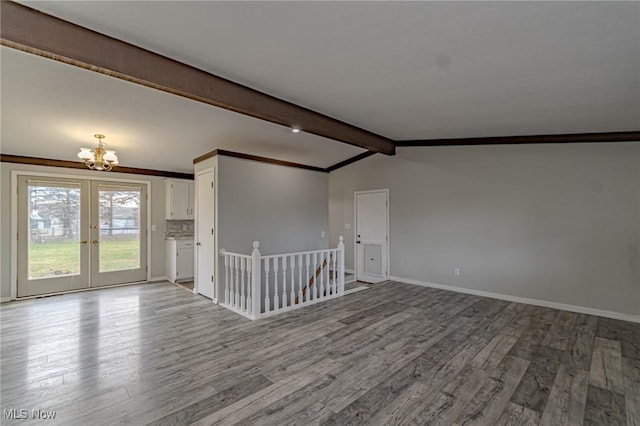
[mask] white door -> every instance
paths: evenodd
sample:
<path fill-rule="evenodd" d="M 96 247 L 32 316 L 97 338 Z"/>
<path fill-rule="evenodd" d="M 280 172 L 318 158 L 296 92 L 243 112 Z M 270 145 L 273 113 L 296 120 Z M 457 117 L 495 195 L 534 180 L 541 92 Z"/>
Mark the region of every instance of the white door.
<path fill-rule="evenodd" d="M 356 251 L 356 280 L 371 283 L 377 283 L 388 280 L 388 190 L 378 190 L 374 191 L 355 192 Z"/>
<path fill-rule="evenodd" d="M 147 203 L 146 185 L 104 181 L 91 181 L 91 226 L 90 233 L 91 255 L 91 287 L 143 281 L 147 278 L 147 237 L 146 233 Z"/>
<path fill-rule="evenodd" d="M 32 176 L 19 176 L 18 181 L 18 235 L 17 296 L 21 297 L 89 288 L 89 260 L 90 254 L 88 217 L 89 207 L 88 201 L 89 183 L 81 180 Z"/>
<path fill-rule="evenodd" d="M 214 231 L 215 209 L 214 184 L 214 174 L 213 169 L 198 174 L 196 178 L 196 202 L 197 206 L 196 229 L 196 273 L 194 279 L 196 288 L 198 293 L 216 301 L 214 283 L 215 244 Z"/>

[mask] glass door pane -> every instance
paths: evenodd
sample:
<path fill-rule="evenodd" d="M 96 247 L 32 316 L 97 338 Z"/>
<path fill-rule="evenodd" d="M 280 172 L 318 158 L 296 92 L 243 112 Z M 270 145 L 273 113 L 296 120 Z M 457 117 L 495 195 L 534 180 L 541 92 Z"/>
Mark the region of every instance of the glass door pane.
<path fill-rule="evenodd" d="M 97 182 L 93 181 L 92 189 L 92 286 L 97 286 L 139 281 L 146 280 L 146 186 L 141 185 L 111 182 Z"/>
<path fill-rule="evenodd" d="M 140 268 L 140 190 L 106 188 L 101 186 L 98 197 L 100 218 L 99 231 L 100 240 L 99 255 L 99 272 L 106 272 Z"/>
<path fill-rule="evenodd" d="M 18 193 L 19 197 L 18 214 L 19 218 L 18 247 L 20 260 L 18 271 L 18 289 L 19 296 L 42 294 L 81 288 L 88 286 L 88 281 L 86 276 L 88 252 L 86 224 L 83 228 L 83 212 L 86 216 L 87 208 L 83 204 L 87 186 L 80 181 L 39 179 L 20 176 Z"/>

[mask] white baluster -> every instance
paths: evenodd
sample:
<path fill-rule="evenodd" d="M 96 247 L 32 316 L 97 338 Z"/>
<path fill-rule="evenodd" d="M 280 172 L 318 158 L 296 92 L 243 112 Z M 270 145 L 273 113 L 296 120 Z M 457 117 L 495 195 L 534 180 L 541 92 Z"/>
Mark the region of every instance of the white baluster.
<path fill-rule="evenodd" d="M 338 278 L 337 269 L 337 260 L 338 254 L 336 250 L 332 250 L 332 261 L 333 279 L 333 283 L 332 292 L 334 295 L 337 294 L 337 276 Z"/>
<path fill-rule="evenodd" d="M 323 298 L 325 294 L 324 278 L 325 274 L 325 260 L 326 252 L 321 252 L 320 255 L 320 269 L 320 285 L 319 292 L 320 298 Z"/>
<path fill-rule="evenodd" d="M 299 255 L 298 256 L 298 269 L 299 275 L 298 298 L 298 302 L 299 304 L 303 303 L 303 294 L 302 294 L 304 282 L 303 281 L 303 276 L 302 272 L 303 268 L 303 255 L 301 254 Z"/>
<path fill-rule="evenodd" d="M 270 258 L 266 258 L 265 260 L 264 258 L 265 281 L 265 313 L 266 313 L 270 312 L 271 308 L 270 303 L 270 290 L 269 281 L 270 269 L 269 265 L 270 261 Z"/>
<path fill-rule="evenodd" d="M 245 309 L 247 313 L 252 314 L 252 260 L 247 258 L 247 285 L 246 302 Z"/>
<path fill-rule="evenodd" d="M 233 305 L 234 295 L 234 284 L 235 280 L 234 276 L 235 270 L 235 256 L 231 255 L 230 254 L 229 261 L 230 280 L 229 283 L 229 300 L 228 305 L 231 306 Z"/>
<path fill-rule="evenodd" d="M 237 257 L 236 260 L 236 285 L 235 283 L 236 289 L 236 295 L 234 303 L 234 305 L 236 308 L 240 306 L 240 289 L 241 281 L 240 283 L 241 267 L 240 263 L 242 259 L 243 258 Z"/>
<path fill-rule="evenodd" d="M 280 305 L 279 302 L 278 281 L 278 272 L 279 266 L 278 257 L 274 257 L 273 259 L 274 281 L 274 310 L 278 310 Z"/>
<path fill-rule="evenodd" d="M 310 263 L 311 257 L 309 253 L 307 253 L 306 256 L 306 271 L 307 271 L 305 284 L 306 292 L 306 302 L 310 301 L 311 292 L 311 288 L 309 288 L 310 276 Z"/>
<path fill-rule="evenodd" d="M 246 308 L 245 295 L 246 273 L 247 260 L 246 258 L 242 258 L 240 259 L 241 277 L 241 281 L 240 296 L 239 307 L 242 311 Z"/>
<path fill-rule="evenodd" d="M 282 261 L 282 273 L 283 277 L 282 290 L 282 306 L 283 308 L 287 306 L 287 259 L 286 255 L 281 257 Z"/>
<path fill-rule="evenodd" d="M 314 300 L 318 299 L 318 279 L 317 273 L 318 265 L 318 257 L 319 257 L 317 252 L 313 252 L 313 271 L 312 269 L 313 276 L 313 281 L 314 279 L 313 285 L 314 293 L 313 291 L 314 296 L 313 298 Z"/>
<path fill-rule="evenodd" d="M 290 305 L 293 306 L 295 302 L 295 274 L 294 276 L 295 270 L 295 256 L 290 256 L 291 287 L 290 300 Z"/>
<path fill-rule="evenodd" d="M 224 254 L 225 279 L 225 304 L 229 305 L 229 256 L 228 254 Z"/>
<path fill-rule="evenodd" d="M 345 262 L 343 236 L 339 236 L 338 253 L 338 277 L 339 281 L 338 286 L 338 290 L 339 294 L 344 295 L 344 284 Z"/>

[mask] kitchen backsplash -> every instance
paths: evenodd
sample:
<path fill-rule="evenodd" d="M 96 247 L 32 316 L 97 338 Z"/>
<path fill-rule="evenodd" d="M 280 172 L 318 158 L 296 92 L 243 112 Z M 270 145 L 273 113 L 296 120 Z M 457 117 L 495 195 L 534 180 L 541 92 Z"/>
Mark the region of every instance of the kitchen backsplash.
<path fill-rule="evenodd" d="M 165 230 L 167 233 L 178 232 L 183 232 L 187 231 L 194 232 L 194 220 L 166 220 L 165 226 Z"/>

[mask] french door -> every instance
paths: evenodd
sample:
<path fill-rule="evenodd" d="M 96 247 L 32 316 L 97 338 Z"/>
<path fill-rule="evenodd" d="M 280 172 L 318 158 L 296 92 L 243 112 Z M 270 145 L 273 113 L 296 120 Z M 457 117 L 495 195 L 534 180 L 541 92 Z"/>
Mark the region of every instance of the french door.
<path fill-rule="evenodd" d="M 147 275 L 146 213 L 147 205 L 146 185 L 133 183 L 20 175 L 18 179 L 18 264 L 17 296 L 22 297 L 146 280 Z"/>

